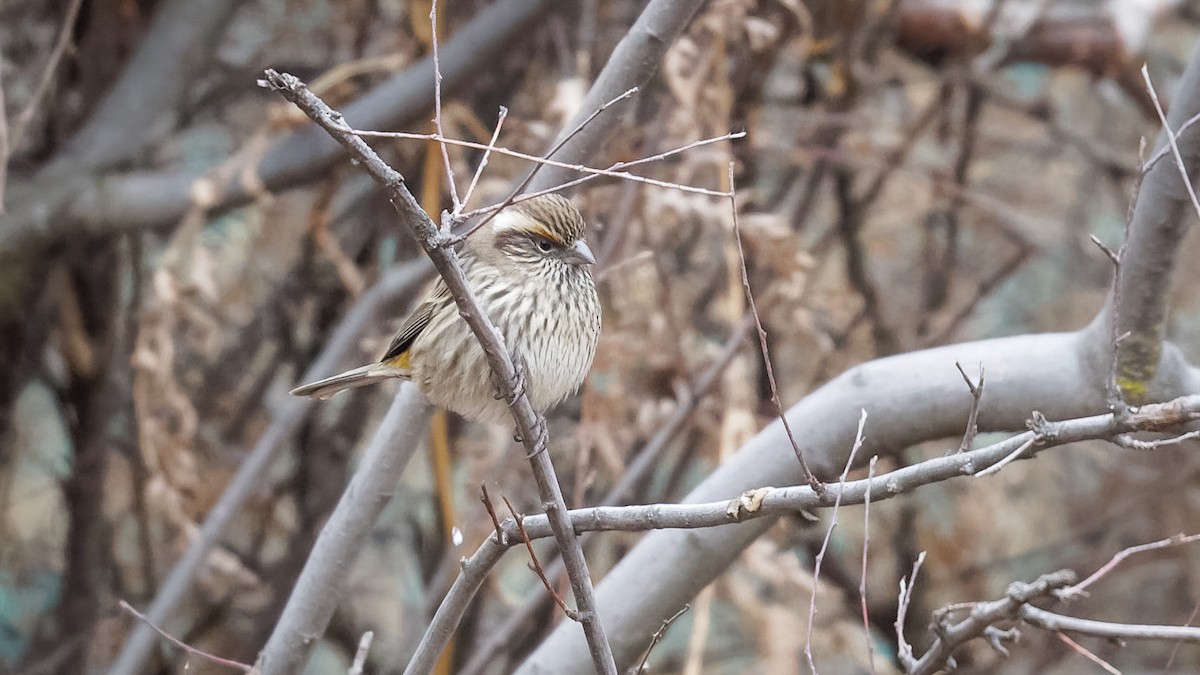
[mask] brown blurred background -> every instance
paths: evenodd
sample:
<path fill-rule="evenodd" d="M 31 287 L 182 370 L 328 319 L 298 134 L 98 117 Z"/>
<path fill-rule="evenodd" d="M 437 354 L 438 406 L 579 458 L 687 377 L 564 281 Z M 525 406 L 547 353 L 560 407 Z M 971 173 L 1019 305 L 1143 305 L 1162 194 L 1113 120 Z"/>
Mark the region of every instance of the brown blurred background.
<path fill-rule="evenodd" d="M 293 416 L 279 454 L 164 628 L 197 648 L 249 663 L 266 640 L 311 545 L 395 388 L 366 388 L 305 409 L 286 395 L 355 306 L 374 308 L 338 366 L 378 357 L 426 275 L 417 248 L 380 194 L 286 103 L 254 85 L 265 66 L 296 73 L 357 126 L 430 132 L 433 100 L 428 80 L 393 80 L 430 51 L 429 2 L 300 0 L 182 2 L 167 0 L 8 0 L 0 4 L 0 86 L 4 99 L 4 215 L 0 216 L 0 673 L 104 673 L 134 622 L 116 603 L 146 606 L 245 456 L 282 417 Z M 643 91 L 614 109 L 621 128 L 591 165 L 605 167 L 738 130 L 747 138 L 703 147 L 639 169 L 655 179 L 724 190 L 727 162 L 736 160 L 741 226 L 750 274 L 785 407 L 854 363 L 976 337 L 1077 329 L 1094 317 L 1110 287 L 1111 264 L 1087 239 L 1119 242 L 1137 176 L 1139 140 L 1160 127 L 1139 72 L 1144 61 L 1165 103 L 1200 34 L 1196 3 L 1171 0 L 989 3 L 944 1 L 712 0 L 699 11 Z M 947 603 L 994 598 L 1010 583 L 1066 566 L 1088 574 L 1122 547 L 1197 528 L 1200 497 L 1194 443 L 1140 455 L 1098 444 L 1056 450 L 985 481 L 945 483 L 872 507 L 868 594 L 877 672 L 894 672 L 896 587 L 919 550 L 930 553 L 910 616 L 909 639 L 926 644 L 928 612 Z M 569 503 L 592 504 L 621 478 L 629 459 L 687 399 L 687 391 L 741 323 L 745 302 L 726 200 L 602 178 L 574 194 L 592 228 L 605 315 L 601 348 L 582 394 L 551 414 L 552 449 Z M 443 419 L 449 441 L 418 453 L 350 577 L 349 591 L 307 672 L 345 672 L 362 631 L 377 631 L 368 672 L 399 672 L 458 564 L 493 528 L 478 500 L 480 483 L 535 512 L 538 497 L 510 433 Z M 486 144 L 501 104 L 510 110 L 499 143 L 535 155 L 549 146 L 644 5 L 635 1 L 529 3 L 528 16 L 489 26 L 496 43 L 457 46 L 478 56 L 446 77 L 446 133 Z M 814 556 L 827 526 L 797 519 L 776 525 L 673 626 L 654 656 L 654 672 L 787 673 L 800 671 Z M 747 340 L 629 502 L 673 502 L 774 416 L 760 354 Z M 1200 549 L 1156 552 L 1121 569 L 1072 609 L 1090 618 L 1182 625 L 1200 603 Z M 858 601 L 863 508 L 844 508 L 822 573 L 813 648 L 826 673 L 868 672 Z M 541 587 L 521 550 L 508 555 L 472 609 L 443 668 L 456 673 L 494 627 Z M 1006 661 L 980 643 L 958 656 L 963 673 L 1094 672 L 1095 667 L 1053 637 L 1029 631 Z M 416 140 L 375 143 L 432 213 L 449 203 L 437 146 Z M 1168 333 L 1191 358 L 1200 350 L 1200 283 L 1194 236 L 1181 256 Z M 1162 672 L 1175 644 L 1089 642 L 1087 647 L 1126 672 Z M 562 615 L 548 606 L 491 660 L 489 673 L 507 671 Z M 500 200 L 529 165 L 493 154 L 471 207 Z M 444 50 L 490 3 L 452 0 L 438 4 Z M 641 536 L 616 532 L 594 538 L 587 553 L 598 578 Z M 228 672 L 162 643 L 144 672 Z M 881 459 L 880 471 L 953 449 L 953 440 Z M 461 190 L 481 153 L 450 151 Z M 1200 650 L 1183 645 L 1171 672 L 1200 672 Z"/>

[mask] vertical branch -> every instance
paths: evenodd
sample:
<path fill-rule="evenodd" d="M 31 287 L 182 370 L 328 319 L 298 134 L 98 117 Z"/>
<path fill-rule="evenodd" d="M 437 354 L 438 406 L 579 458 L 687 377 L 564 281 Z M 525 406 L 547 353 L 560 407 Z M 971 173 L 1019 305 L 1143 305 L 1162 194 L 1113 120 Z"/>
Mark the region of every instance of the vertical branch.
<path fill-rule="evenodd" d="M 732 162 L 728 165 L 729 196 L 733 227 L 733 234 L 736 242 L 741 268 L 742 281 L 758 335 L 765 368 L 772 396 L 772 401 L 804 475 L 806 482 L 816 492 L 823 492 L 824 486 L 811 471 L 795 438 L 783 409 L 778 393 L 767 343 L 767 336 L 755 303 L 749 280 L 744 250 L 741 239 L 736 200 L 736 191 L 734 181 L 734 166 Z"/>
<path fill-rule="evenodd" d="M 459 199 L 455 179 L 450 160 L 446 143 L 440 139 L 445 137 L 442 116 L 442 78 L 439 55 L 439 42 L 437 18 L 437 0 L 431 0 L 430 6 L 431 40 L 432 59 L 434 70 L 434 98 L 435 114 L 434 118 L 435 126 L 439 139 L 439 144 L 452 200 L 453 210 L 456 213 L 461 210 L 462 204 Z"/>
<path fill-rule="evenodd" d="M 878 456 L 872 456 L 868 466 L 868 473 L 867 477 L 868 485 L 864 497 L 864 520 L 863 551 L 859 591 L 861 611 L 868 655 L 868 662 L 871 675 L 875 675 L 873 642 L 871 632 L 867 593 L 868 556 L 870 539 L 870 516 L 871 494 L 870 486 L 873 479 Z"/>
<path fill-rule="evenodd" d="M 517 431 L 523 442 L 553 534 L 564 560 L 575 598 L 579 616 L 596 670 L 605 675 L 617 675 L 615 660 L 596 608 L 595 594 L 582 549 L 575 535 L 553 465 L 546 450 L 548 438 L 544 419 L 534 410 L 524 390 L 516 386 L 518 375 L 511 356 L 504 346 L 502 336 L 483 310 L 468 283 L 453 245 L 456 239 L 429 218 L 408 189 L 403 176 L 389 166 L 359 137 L 345 127 L 342 115 L 331 109 L 294 76 L 267 70 L 261 85 L 277 92 L 296 105 L 349 152 L 368 174 L 385 189 L 394 207 L 434 265 L 460 310 L 460 314 L 478 340 L 512 413 Z"/>
<path fill-rule="evenodd" d="M 839 486 L 830 517 L 831 522 L 815 560 L 813 579 L 813 588 L 810 598 L 807 629 L 804 652 L 809 668 L 813 675 L 818 675 L 811 649 L 811 643 L 816 611 L 816 600 L 822 564 L 833 532 L 837 524 L 837 515 L 845 490 L 847 477 L 857 453 L 862 446 L 864 439 L 863 435 L 867 414 L 866 410 L 862 408 L 854 442 L 839 480 Z"/>

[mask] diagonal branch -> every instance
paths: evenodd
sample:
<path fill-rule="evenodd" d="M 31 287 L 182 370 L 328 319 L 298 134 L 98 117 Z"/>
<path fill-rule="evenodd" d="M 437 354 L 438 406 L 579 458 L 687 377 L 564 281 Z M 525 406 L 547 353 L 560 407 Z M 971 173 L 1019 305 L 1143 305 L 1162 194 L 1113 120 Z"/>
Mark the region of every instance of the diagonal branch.
<path fill-rule="evenodd" d="M 513 390 L 517 372 L 499 332 L 483 311 L 468 284 L 455 251 L 450 245 L 455 240 L 449 232 L 433 223 L 421 209 L 399 173 L 390 167 L 360 138 L 344 130 L 342 116 L 331 109 L 295 77 L 268 70 L 262 85 L 278 92 L 301 109 L 350 153 L 374 180 L 383 187 L 406 225 L 426 252 L 458 305 L 462 316 L 477 338 L 498 381 L 503 383 L 517 429 L 527 450 L 536 482 L 558 545 L 566 564 L 581 621 L 597 672 L 616 674 L 616 666 L 595 607 L 594 593 L 582 551 L 568 517 L 565 503 L 546 446 L 545 422 L 534 410 L 525 393 Z M 280 649 L 278 656 L 294 663 L 299 661 L 286 651 Z M 272 646 L 280 643 L 273 637 L 265 652 L 268 657 L 273 653 Z"/>
<path fill-rule="evenodd" d="M 169 226 L 177 222 L 194 204 L 193 185 L 205 179 L 191 170 L 122 173 L 53 185 L 30 186 L 30 199 L 10 203 L 10 213 L 0 219 L 0 261 L 83 232 L 98 235 Z M 550 9 L 550 0 L 498 0 L 483 9 L 452 36 L 439 52 L 445 90 L 455 89 L 479 74 L 480 69 L 535 19 Z M 342 159 L 341 148 L 316 126 L 306 126 L 278 136 L 250 172 L 266 191 L 280 191 L 323 177 L 330 166 Z M 357 125 L 372 128 L 398 127 L 413 122 L 432 107 L 432 58 L 427 58 L 387 80 L 346 107 L 345 115 Z M 215 213 L 251 202 L 259 191 L 239 178 L 209 186 L 214 197 L 204 206 Z M 144 97 L 134 96 L 128 100 L 144 103 Z M 184 4 L 208 5 L 184 0 Z"/>
<path fill-rule="evenodd" d="M 261 478 L 286 442 L 303 423 L 312 404 L 310 399 L 290 397 L 277 412 L 216 503 L 210 510 L 198 533 L 179 560 L 174 563 L 146 612 L 147 620 L 154 624 L 163 624 L 191 589 L 191 581 L 198 573 L 227 526 L 238 514 L 240 507 L 261 483 Z M 334 373 L 357 343 L 360 335 L 383 305 L 416 290 L 425 278 L 428 266 L 420 261 L 391 269 L 368 290 L 339 323 L 332 336 L 304 374 L 304 380 L 320 379 Z M 131 675 L 139 673 L 157 638 L 148 623 L 138 625 L 126 640 L 107 675 Z"/>
<path fill-rule="evenodd" d="M 987 362 L 989 390 L 979 413 L 980 431 L 1021 429 L 1031 407 L 1056 420 L 1094 414 L 1107 409 L 1105 391 L 1112 347 L 1107 312 L 1080 331 L 1019 336 L 970 342 L 879 359 L 855 366 L 801 400 L 787 412 L 790 423 L 803 434 L 808 459 L 818 477 L 829 478 L 839 469 L 855 433 L 850 411 L 866 408 L 880 431 L 867 440 L 861 456 L 867 457 L 928 440 L 962 435 L 968 408 L 954 363 Z M 641 639 L 735 561 L 743 549 L 772 524 L 769 518 L 742 526 L 683 533 L 671 531 L 653 532 L 642 539 L 607 575 L 597 591 L 618 659 L 631 662 L 642 648 Z M 1161 161 L 1147 174 L 1130 228 L 1127 267 L 1121 279 L 1122 320 L 1144 328 L 1158 340 L 1165 311 L 1149 311 L 1150 306 L 1165 307 L 1167 286 L 1191 209 L 1176 167 Z M 768 426 L 719 467 L 688 495 L 687 502 L 705 502 L 759 486 L 800 482 L 795 460 L 780 423 Z M 1146 398 L 1157 401 L 1200 392 L 1200 370 L 1189 366 L 1176 346 L 1157 342 L 1154 377 L 1143 382 Z M 538 647 L 517 672 L 582 673 L 587 661 L 578 641 L 559 628 Z M 1200 111 L 1200 53 L 1185 71 L 1169 117 L 1173 129 Z M 1200 136 L 1195 125 L 1177 139 L 1190 175 L 1196 176 L 1200 157 Z M 628 594 L 631 587 L 645 591 Z"/>
<path fill-rule="evenodd" d="M 1176 162 L 1161 161 L 1150 167 L 1144 174 L 1128 229 L 1128 241 L 1122 256 L 1121 272 L 1115 297 L 1121 298 L 1116 335 L 1130 334 L 1117 346 L 1117 380 L 1127 402 L 1134 405 L 1148 401 L 1145 388 L 1160 372 L 1171 278 L 1181 248 L 1178 244 L 1196 218 L 1189 195 L 1193 193 L 1183 176 L 1195 176 L 1200 159 L 1200 128 L 1174 134 L 1200 110 L 1200 49 L 1198 45 L 1181 79 L 1163 131 L 1157 144 L 1160 149 L 1170 145 Z"/>
<path fill-rule="evenodd" d="M 564 127 L 564 131 L 578 128 L 581 122 L 594 110 L 633 87 L 642 87 L 657 69 L 666 51 L 689 24 L 696 12 L 705 4 L 704 0 L 652 0 L 614 50 L 607 63 L 581 104 L 574 118 Z M 621 121 L 616 115 L 603 115 L 567 142 L 555 153 L 558 160 L 569 163 L 578 162 L 594 154 Z M 547 167 L 536 176 L 527 188 L 534 192 L 565 182 L 571 176 L 563 169 Z"/>

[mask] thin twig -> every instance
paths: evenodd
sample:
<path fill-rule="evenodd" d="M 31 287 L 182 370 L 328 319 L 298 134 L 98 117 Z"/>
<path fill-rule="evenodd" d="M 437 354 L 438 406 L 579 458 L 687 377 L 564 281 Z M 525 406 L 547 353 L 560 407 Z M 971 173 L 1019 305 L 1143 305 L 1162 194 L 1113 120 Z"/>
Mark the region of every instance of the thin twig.
<path fill-rule="evenodd" d="M 1063 633 L 1056 631 L 1055 635 L 1070 648 L 1094 663 L 1112 675 L 1121 675 L 1121 672 L 1110 664 Z"/>
<path fill-rule="evenodd" d="M 314 95 L 298 78 L 268 69 L 262 85 L 278 92 L 301 109 L 350 153 L 376 182 L 385 188 L 394 207 L 431 260 L 459 308 L 462 316 L 479 342 L 497 382 L 501 383 L 519 435 L 522 439 L 548 520 L 567 569 L 583 629 L 596 670 L 606 675 L 616 675 L 617 671 L 611 647 L 596 608 L 595 593 L 582 549 L 576 538 L 553 464 L 546 449 L 548 438 L 544 420 L 533 408 L 525 391 L 516 389 L 517 371 L 498 330 L 484 312 L 468 283 L 453 245 L 457 240 L 433 222 L 421 208 L 405 184 L 403 176 L 385 163 L 359 136 L 346 131 L 343 117 Z"/>
<path fill-rule="evenodd" d="M 658 161 L 683 152 L 703 146 L 725 141 L 739 139 L 745 136 L 745 132 L 733 132 L 719 136 L 698 140 L 679 147 L 650 156 L 626 162 L 617 162 L 607 168 L 608 171 L 616 171 L 651 162 Z M 542 195 L 560 192 L 598 178 L 604 174 L 590 173 L 584 176 L 540 190 L 523 194 L 512 199 L 511 204 L 519 203 Z M 506 205 L 506 201 L 483 207 L 461 214 L 460 220 L 467 220 L 476 216 L 496 212 Z M 467 236 L 479 227 L 475 225 L 463 236 Z M 678 184 L 668 183 L 667 187 L 677 188 Z"/>
<path fill-rule="evenodd" d="M 481 492 L 480 499 L 484 505 L 493 525 L 496 537 L 496 543 L 507 547 L 507 539 L 487 490 L 486 485 L 482 482 L 480 486 Z"/>
<path fill-rule="evenodd" d="M 1171 128 L 1149 75 L 1147 66 L 1143 65 L 1141 72 L 1151 98 L 1162 125 L 1181 177 L 1196 214 L 1200 216 L 1200 203 L 1190 178 L 1183 158 L 1178 146 L 1176 132 Z"/>
<path fill-rule="evenodd" d="M 1146 441 L 1140 440 L 1128 435 L 1119 435 L 1112 440 L 1119 446 L 1134 450 L 1145 451 L 1153 450 L 1162 447 L 1181 444 L 1187 441 L 1200 437 L 1200 430 L 1196 430 L 1168 438 Z"/>
<path fill-rule="evenodd" d="M 82 0 L 72 0 L 66 11 L 57 41 L 42 72 L 33 94 L 23 110 L 15 119 L 11 127 L 11 133 L 9 137 L 9 148 L 16 148 L 20 142 L 42 99 L 48 90 L 51 79 L 62 57 L 68 48 L 74 29 L 75 22 L 82 4 Z"/>
<path fill-rule="evenodd" d="M 1034 435 L 1027 440 L 1021 445 L 999 461 L 975 474 L 975 478 L 980 478 L 994 474 L 998 472 L 1004 467 L 1022 457 L 1038 440 L 1038 436 Z"/>
<path fill-rule="evenodd" d="M 434 102 L 435 110 L 434 121 L 438 136 L 444 137 L 442 114 L 442 78 L 439 55 L 437 15 L 437 0 L 431 0 L 430 5 L 431 43 L 432 59 L 434 70 Z M 449 156 L 446 142 L 439 140 L 439 145 L 443 161 L 453 205 L 454 213 L 461 211 L 462 205 L 458 197 L 455 178 Z"/>
<path fill-rule="evenodd" d="M 901 577 L 899 590 L 897 617 L 894 625 L 896 630 L 898 645 L 897 657 L 901 664 L 908 672 L 916 665 L 912 647 L 906 640 L 904 636 L 904 627 L 907 619 L 907 615 L 911 602 L 916 579 L 926 555 L 926 551 L 921 551 L 913 565 L 911 575 L 906 579 Z"/>
<path fill-rule="evenodd" d="M 979 364 L 979 376 L 978 383 L 973 383 L 966 373 L 960 363 L 956 362 L 955 365 L 969 389 L 972 399 L 966 429 L 958 450 L 959 453 L 970 450 L 978 433 L 978 426 L 977 422 L 981 398 L 983 392 L 985 373 L 982 363 Z"/>
<path fill-rule="evenodd" d="M 524 527 L 524 516 L 517 513 L 509 500 L 506 496 L 501 496 L 515 521 L 517 530 L 526 548 L 531 560 L 530 568 L 535 572 L 555 602 L 567 617 L 577 622 L 581 621 L 577 612 L 567 606 L 565 602 L 555 589 L 547 577 L 538 559 L 530 538 Z"/>
<path fill-rule="evenodd" d="M 583 130 L 603 112 L 617 103 L 633 95 L 638 91 L 637 86 L 629 89 L 600 106 L 552 147 L 539 159 L 544 160 L 536 162 L 524 178 L 512 189 L 507 197 L 497 205 L 496 209 L 466 232 L 463 236 L 468 237 L 486 224 L 502 210 L 508 206 L 519 201 L 518 197 L 545 164 L 549 163 L 549 158 L 555 154 L 568 142 Z"/>
<path fill-rule="evenodd" d="M 871 675 L 875 675 L 873 641 L 871 631 L 868 606 L 867 589 L 868 556 L 870 537 L 870 513 L 871 497 L 870 484 L 864 495 L 864 518 L 863 551 L 859 590 L 861 610 L 868 657 L 868 662 Z M 877 455 L 872 457 L 869 463 L 867 480 L 869 484 L 874 478 L 874 473 L 878 457 Z"/>
<path fill-rule="evenodd" d="M 1180 648 L 1183 644 L 1183 640 L 1177 640 L 1174 645 L 1161 674 L 1168 675 L 1174 661 Z M 1196 602 L 1184 626 L 1190 626 L 1196 619 L 1198 614 L 1200 614 L 1200 602 Z"/>
<path fill-rule="evenodd" d="M 728 164 L 728 181 L 729 189 L 728 195 L 732 216 L 733 234 L 737 247 L 741 269 L 742 282 L 757 331 L 765 369 L 772 396 L 772 401 L 800 466 L 806 482 L 816 492 L 822 492 L 825 488 L 809 468 L 793 433 L 782 406 L 773 372 L 767 341 L 767 335 L 760 318 L 750 284 L 743 245 L 741 240 L 734 177 L 734 162 Z"/>
<path fill-rule="evenodd" d="M 1083 581 L 1058 591 L 1054 594 L 1061 599 L 1070 600 L 1085 595 L 1085 589 L 1101 579 L 1127 558 L 1135 554 L 1192 543 L 1200 540 L 1200 534 L 1186 535 L 1181 533 L 1171 537 L 1150 543 L 1129 547 L 1118 552 L 1104 565 Z"/>
<path fill-rule="evenodd" d="M 639 661 L 638 665 L 629 671 L 629 675 L 640 675 L 645 672 L 648 660 L 655 646 L 662 640 L 670 626 L 681 616 L 691 608 L 691 604 L 685 604 L 683 607 L 670 617 L 664 620 L 659 629 L 654 632 L 651 637 L 651 641 Z"/>
<path fill-rule="evenodd" d="M 249 673 L 253 671 L 252 666 L 236 661 L 217 656 L 196 648 L 181 641 L 150 621 L 147 617 L 135 609 L 122 599 L 119 603 L 120 608 L 128 612 L 150 627 L 166 640 L 189 653 L 214 663 Z"/>
<path fill-rule="evenodd" d="M 728 197 L 730 193 L 655 179 L 615 169 L 601 169 L 579 164 L 573 164 L 527 154 L 496 145 L 493 149 L 495 153 L 535 163 L 539 165 L 546 165 L 592 175 L 593 177 L 604 176 L 714 197 Z M 358 130 L 349 127 L 340 121 L 333 124 L 334 129 L 362 137 L 372 137 L 413 140 L 433 140 L 456 146 L 473 149 L 485 150 L 490 146 L 477 142 L 450 138 L 435 134 L 425 134 L 409 132 L 385 132 Z M 711 142 L 733 138 L 741 138 L 740 132 L 715 139 L 705 139 Z M 468 218 L 481 210 L 463 213 L 459 218 Z M 487 211 L 498 210 L 504 206 L 502 202 Z M 633 162 L 616 165 L 620 167 L 634 166 Z M 515 196 L 510 204 L 521 200 Z"/>
<path fill-rule="evenodd" d="M 842 496 L 848 475 L 856 456 L 864 441 L 864 431 L 867 414 L 866 410 L 862 408 L 854 442 L 839 480 L 839 487 L 830 516 L 830 524 L 826 531 L 822 544 L 815 559 L 813 578 L 813 587 L 810 600 L 806 638 L 804 651 L 810 671 L 815 675 L 817 672 L 811 648 L 811 644 L 816 612 L 816 600 L 822 564 L 833 532 L 837 524 L 837 514 L 842 500 Z"/>
<path fill-rule="evenodd" d="M 462 203 L 457 206 L 453 216 L 458 217 L 469 201 L 475 189 L 483 171 L 488 163 L 491 152 L 494 148 L 503 124 L 508 114 L 508 109 L 504 106 L 500 106 L 497 121 L 494 129 L 493 134 L 475 171 L 471 181 L 462 199 Z"/>

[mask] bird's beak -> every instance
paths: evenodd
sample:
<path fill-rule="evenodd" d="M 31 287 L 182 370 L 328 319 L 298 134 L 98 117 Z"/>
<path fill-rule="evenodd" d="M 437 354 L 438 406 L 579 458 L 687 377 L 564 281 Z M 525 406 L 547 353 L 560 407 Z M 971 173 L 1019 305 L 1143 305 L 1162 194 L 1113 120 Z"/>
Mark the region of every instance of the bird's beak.
<path fill-rule="evenodd" d="M 567 263 L 578 265 L 594 265 L 596 262 L 594 255 L 585 241 L 581 240 L 574 244 L 571 248 L 565 250 L 563 258 Z"/>

